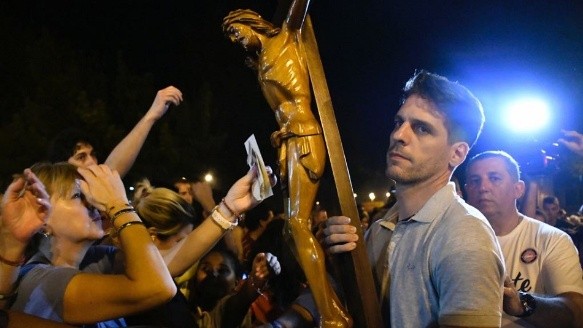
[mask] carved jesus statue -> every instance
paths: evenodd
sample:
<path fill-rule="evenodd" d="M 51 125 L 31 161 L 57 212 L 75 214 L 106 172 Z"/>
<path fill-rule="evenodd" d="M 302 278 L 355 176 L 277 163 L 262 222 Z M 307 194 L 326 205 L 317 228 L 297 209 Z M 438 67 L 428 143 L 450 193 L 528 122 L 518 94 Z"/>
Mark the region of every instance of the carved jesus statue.
<path fill-rule="evenodd" d="M 326 152 L 321 126 L 310 109 L 311 95 L 307 65 L 301 40 L 301 28 L 306 14 L 309 0 L 297 0 L 292 3 L 288 15 L 281 28 L 276 27 L 251 10 L 237 10 L 232 12 L 224 19 L 223 30 L 232 42 L 238 42 L 249 54 L 248 63 L 257 70 L 258 78 L 263 94 L 274 113 L 280 129 L 271 135 L 272 144 L 278 149 L 281 182 L 286 184 L 289 195 L 289 210 L 285 233 L 306 276 L 320 314 L 320 327 L 350 327 L 353 323 L 332 288 L 326 271 L 324 254 L 320 245 L 311 231 L 310 213 L 313 207 L 319 184 L 326 163 Z"/>

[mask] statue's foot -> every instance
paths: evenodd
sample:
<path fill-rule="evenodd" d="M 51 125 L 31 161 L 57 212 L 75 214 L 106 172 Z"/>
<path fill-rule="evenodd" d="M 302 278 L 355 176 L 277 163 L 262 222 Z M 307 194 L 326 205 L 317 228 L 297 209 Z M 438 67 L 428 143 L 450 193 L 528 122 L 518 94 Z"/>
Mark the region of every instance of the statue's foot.
<path fill-rule="evenodd" d="M 339 313 L 338 315 L 333 318 L 321 318 L 319 327 L 322 328 L 352 328 L 353 324 L 352 320 L 347 314 Z"/>

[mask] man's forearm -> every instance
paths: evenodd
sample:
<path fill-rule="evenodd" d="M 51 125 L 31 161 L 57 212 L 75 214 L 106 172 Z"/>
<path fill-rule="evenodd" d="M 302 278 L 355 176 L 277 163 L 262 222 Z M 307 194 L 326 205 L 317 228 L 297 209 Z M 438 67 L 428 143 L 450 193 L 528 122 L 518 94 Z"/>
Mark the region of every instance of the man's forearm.
<path fill-rule="evenodd" d="M 553 297 L 546 297 L 534 295 L 533 296 L 536 302 L 536 308 L 531 316 L 525 317 L 524 320 L 536 327 L 544 328 L 561 327 L 583 327 L 583 295 L 577 293 L 569 292 Z"/>
<path fill-rule="evenodd" d="M 18 243 L 11 243 L 10 237 L 6 236 L 6 233 L 2 232 L 2 227 L 0 227 L 0 258 L 0 308 L 4 308 L 14 296 L 15 283 L 18 277 L 20 267 L 20 263 L 15 263 L 21 260 L 24 253 L 24 249 L 26 245 L 14 245 Z"/>
<path fill-rule="evenodd" d="M 156 121 L 155 119 L 144 116 L 124 138 L 112 151 L 104 163 L 112 169 L 117 170 L 121 177 L 125 176 L 134 163 L 151 129 Z"/>

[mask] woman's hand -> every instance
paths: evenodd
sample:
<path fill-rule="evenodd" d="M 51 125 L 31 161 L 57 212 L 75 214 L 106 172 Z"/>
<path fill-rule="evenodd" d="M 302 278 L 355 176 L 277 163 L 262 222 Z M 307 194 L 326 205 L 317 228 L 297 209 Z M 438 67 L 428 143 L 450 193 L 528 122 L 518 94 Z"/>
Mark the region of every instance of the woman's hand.
<path fill-rule="evenodd" d="M 26 245 L 32 236 L 43 227 L 51 211 L 51 206 L 48 193 L 47 193 L 43 184 L 38 178 L 30 169 L 26 169 L 21 177 L 19 177 L 10 184 L 3 197 L 1 206 L 0 229 L 2 233 L 8 232 L 12 238 L 22 244 Z"/>
<path fill-rule="evenodd" d="M 225 197 L 225 201 L 228 207 L 240 214 L 245 212 L 253 208 L 260 203 L 253 197 L 251 188 L 254 180 L 257 178 L 258 171 L 257 166 L 253 166 L 247 173 L 247 174 L 237 181 L 230 189 Z M 270 183 L 272 187 L 276 184 L 277 180 L 271 168 L 267 165 L 266 169 L 270 178 Z"/>
<path fill-rule="evenodd" d="M 122 204 L 127 204 L 128 202 L 123 183 L 117 171 L 111 169 L 106 165 L 92 165 L 85 168 L 78 168 L 78 172 L 82 175 L 83 179 L 80 183 L 81 190 L 89 203 L 101 211 L 107 211 L 111 206 Z"/>

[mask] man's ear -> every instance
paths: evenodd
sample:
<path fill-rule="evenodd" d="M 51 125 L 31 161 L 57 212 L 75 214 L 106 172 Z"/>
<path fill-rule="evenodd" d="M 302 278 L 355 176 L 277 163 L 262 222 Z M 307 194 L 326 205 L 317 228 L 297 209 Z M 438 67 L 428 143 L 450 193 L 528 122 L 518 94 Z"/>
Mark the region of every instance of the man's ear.
<path fill-rule="evenodd" d="M 454 168 L 460 165 L 466 158 L 469 151 L 469 146 L 466 142 L 460 141 L 461 142 L 456 142 L 451 145 L 450 150 L 450 156 L 449 163 L 450 167 Z"/>
<path fill-rule="evenodd" d="M 521 198 L 524 194 L 526 188 L 523 180 L 520 180 L 515 183 L 514 184 L 514 194 L 516 199 L 517 199 Z"/>

